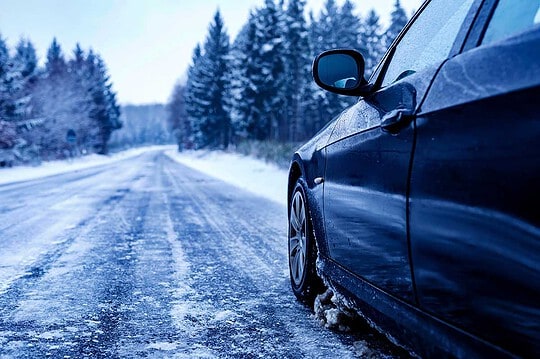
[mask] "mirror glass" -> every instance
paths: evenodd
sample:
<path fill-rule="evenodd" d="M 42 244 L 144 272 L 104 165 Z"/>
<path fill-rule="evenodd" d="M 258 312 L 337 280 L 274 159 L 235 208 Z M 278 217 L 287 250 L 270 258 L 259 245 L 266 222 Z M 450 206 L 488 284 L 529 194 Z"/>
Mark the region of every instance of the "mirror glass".
<path fill-rule="evenodd" d="M 356 87 L 358 84 L 360 76 L 359 72 L 358 65 L 353 57 L 347 54 L 335 53 L 337 54 L 330 54 L 320 57 L 318 63 L 318 76 L 321 82 L 328 86 L 336 88 L 347 89 Z"/>

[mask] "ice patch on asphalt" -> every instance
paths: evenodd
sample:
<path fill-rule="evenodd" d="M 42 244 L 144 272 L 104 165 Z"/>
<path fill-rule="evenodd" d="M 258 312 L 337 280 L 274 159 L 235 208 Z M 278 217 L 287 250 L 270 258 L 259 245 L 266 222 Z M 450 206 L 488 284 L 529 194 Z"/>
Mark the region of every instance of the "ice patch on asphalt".
<path fill-rule="evenodd" d="M 224 311 L 217 312 L 214 317 L 214 320 L 217 321 L 231 321 L 238 315 L 232 311 L 228 310 L 224 310 Z"/>
<path fill-rule="evenodd" d="M 145 348 L 150 349 L 154 349 L 164 351 L 169 351 L 176 350 L 178 346 L 177 344 L 168 342 L 159 342 L 157 343 L 152 343 L 146 346 L 148 347 Z"/>
<path fill-rule="evenodd" d="M 51 331 L 47 331 L 37 335 L 34 336 L 37 338 L 39 338 L 49 340 L 59 338 L 63 338 L 64 335 L 62 331 L 60 330 L 55 330 Z"/>

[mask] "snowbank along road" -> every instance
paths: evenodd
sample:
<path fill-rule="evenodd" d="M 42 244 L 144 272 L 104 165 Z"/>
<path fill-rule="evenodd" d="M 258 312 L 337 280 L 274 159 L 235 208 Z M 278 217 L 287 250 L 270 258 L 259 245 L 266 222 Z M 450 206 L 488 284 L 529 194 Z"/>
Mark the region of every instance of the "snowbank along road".
<path fill-rule="evenodd" d="M 69 357 L 214 357 L 345 358 L 362 356 L 391 357 L 396 355 L 384 341 L 363 329 L 351 334 L 336 333 L 323 328 L 306 308 L 295 301 L 289 288 L 286 246 L 286 210 L 283 206 L 244 191 L 172 161 L 160 151 L 152 151 L 114 163 L 36 180 L 0 186 L 0 358 Z"/>

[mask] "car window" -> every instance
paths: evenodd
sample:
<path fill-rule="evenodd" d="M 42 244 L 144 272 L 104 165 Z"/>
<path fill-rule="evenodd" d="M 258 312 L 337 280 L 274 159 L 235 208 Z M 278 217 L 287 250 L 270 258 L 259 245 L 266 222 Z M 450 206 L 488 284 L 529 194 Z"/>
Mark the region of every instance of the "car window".
<path fill-rule="evenodd" d="M 383 87 L 443 60 L 448 56 L 462 24 L 474 0 L 432 0 L 410 27 L 397 45 L 393 56 L 382 82 Z"/>
<path fill-rule="evenodd" d="M 488 44 L 524 31 L 540 23 L 540 0 L 500 0 L 491 19 L 481 44 Z"/>

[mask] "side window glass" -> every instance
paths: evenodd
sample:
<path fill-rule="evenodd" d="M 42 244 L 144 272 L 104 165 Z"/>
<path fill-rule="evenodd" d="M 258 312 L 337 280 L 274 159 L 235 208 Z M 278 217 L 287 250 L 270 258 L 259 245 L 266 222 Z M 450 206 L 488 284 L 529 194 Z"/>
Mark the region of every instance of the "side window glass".
<path fill-rule="evenodd" d="M 447 58 L 464 20 L 475 0 L 432 0 L 410 27 L 397 45 L 393 56 L 382 82 L 383 87 L 427 67 L 442 61 Z"/>
<path fill-rule="evenodd" d="M 482 40 L 482 44 L 489 44 L 524 31 L 540 23 L 540 0 L 499 0 L 497 6 Z"/>

